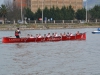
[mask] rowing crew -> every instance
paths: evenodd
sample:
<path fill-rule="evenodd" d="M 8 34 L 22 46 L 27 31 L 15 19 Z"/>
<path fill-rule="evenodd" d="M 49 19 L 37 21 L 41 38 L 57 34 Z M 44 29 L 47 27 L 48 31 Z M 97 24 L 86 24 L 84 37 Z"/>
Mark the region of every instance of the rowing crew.
<path fill-rule="evenodd" d="M 57 33 L 57 32 L 53 33 L 52 32 L 52 36 L 49 32 L 47 35 L 45 33 L 44 36 L 45 37 L 56 37 L 61 36 L 59 37 L 66 36 L 73 36 L 73 34 L 68 32 L 67 31 L 67 35 L 64 31 L 63 35 L 61 32 L 59 36 Z M 17 30 L 16 29 L 15 34 L 16 38 L 20 38 L 20 36 L 18 36 L 22 33 L 21 32 L 18 27 Z M 43 36 L 40 35 L 42 34 L 36 34 L 36 38 L 40 38 L 43 37 Z M 35 38 L 33 35 L 28 34 L 26 35 L 30 38 Z M 77 33 L 74 35 L 79 35 L 80 34 L 78 30 Z"/>
<path fill-rule="evenodd" d="M 48 37 L 48 38 L 51 37 L 57 37 L 68 36 L 79 35 L 80 34 L 78 30 L 76 34 L 74 34 L 67 32 L 67 35 L 64 31 L 63 35 L 61 32 L 59 36 L 57 33 L 58 32 L 52 33 L 52 36 L 49 32 L 47 35 L 45 33 L 44 36 L 41 36 L 41 34 L 36 34 L 36 36 L 34 36 L 31 34 L 27 34 L 27 37 L 30 38 L 37 38 Z"/>

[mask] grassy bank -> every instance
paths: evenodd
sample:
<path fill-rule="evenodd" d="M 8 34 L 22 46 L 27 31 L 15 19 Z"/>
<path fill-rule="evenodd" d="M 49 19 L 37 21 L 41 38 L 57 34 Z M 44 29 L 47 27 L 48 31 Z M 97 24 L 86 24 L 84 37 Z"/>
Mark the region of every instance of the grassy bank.
<path fill-rule="evenodd" d="M 67 24 L 55 23 L 57 24 L 31 24 L 23 25 L 15 24 L 17 25 L 11 24 L 6 24 L 2 25 L 1 23 L 0 28 L 0 30 L 14 30 L 18 27 L 21 29 L 26 30 L 30 29 L 28 30 L 42 29 L 58 29 L 71 28 L 96 28 L 100 27 L 100 23 L 92 23 L 78 24 L 69 24 L 71 23 Z"/>

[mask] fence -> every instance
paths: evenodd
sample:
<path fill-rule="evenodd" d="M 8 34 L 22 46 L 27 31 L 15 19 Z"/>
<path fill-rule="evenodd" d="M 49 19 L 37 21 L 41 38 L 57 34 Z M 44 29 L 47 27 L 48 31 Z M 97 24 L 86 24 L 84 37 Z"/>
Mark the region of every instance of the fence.
<path fill-rule="evenodd" d="M 94 20 L 88 20 L 87 22 L 84 20 L 55 20 L 49 21 L 51 20 L 47 21 L 43 21 L 44 24 L 65 24 L 70 23 L 70 24 L 74 23 L 72 24 L 83 23 L 100 23 L 100 20 L 98 19 Z M 22 23 L 26 24 L 24 23 L 35 24 L 39 24 L 40 23 L 41 25 L 42 21 L 36 20 L 29 20 L 31 21 L 27 20 L 26 19 L 26 23 L 25 21 Z M 8 22 L 4 21 L 6 22 L 2 21 L 0 24 L 19 24 L 15 21 L 6 21 Z"/>
<path fill-rule="evenodd" d="M 47 21 L 43 21 L 44 24 L 52 23 L 53 24 L 60 23 L 58 24 L 62 23 L 60 24 L 73 23 L 100 23 L 100 20 L 96 20 L 98 19 L 94 20 L 88 20 L 87 22 L 84 20 L 59 20 Z M 29 21 L 26 22 L 28 23 L 32 23 L 37 24 L 38 23 L 42 23 L 42 21 L 35 20 L 31 21 L 33 20 Z"/>

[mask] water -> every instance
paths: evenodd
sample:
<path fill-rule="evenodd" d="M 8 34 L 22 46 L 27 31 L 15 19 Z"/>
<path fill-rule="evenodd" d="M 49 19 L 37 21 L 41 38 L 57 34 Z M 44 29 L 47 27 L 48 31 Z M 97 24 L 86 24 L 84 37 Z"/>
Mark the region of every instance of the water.
<path fill-rule="evenodd" d="M 22 36 L 26 36 L 28 33 L 33 34 L 41 33 L 42 34 L 50 32 L 50 33 L 54 32 L 61 33 L 66 32 L 70 32 L 74 33 L 78 31 L 82 32 L 86 32 L 87 33 L 87 37 L 86 41 L 66 41 L 54 42 L 36 43 L 20 43 L 6 44 L 2 44 L 4 43 L 0 42 L 0 75 L 100 75 L 100 39 L 100 35 L 98 34 L 92 34 L 91 32 L 97 29 L 95 28 L 85 28 L 81 29 L 68 29 L 50 30 L 23 30 L 22 32 Z M 15 31 L 0 31 L 0 41 L 1 41 L 3 36 L 13 36 L 14 32 Z"/>

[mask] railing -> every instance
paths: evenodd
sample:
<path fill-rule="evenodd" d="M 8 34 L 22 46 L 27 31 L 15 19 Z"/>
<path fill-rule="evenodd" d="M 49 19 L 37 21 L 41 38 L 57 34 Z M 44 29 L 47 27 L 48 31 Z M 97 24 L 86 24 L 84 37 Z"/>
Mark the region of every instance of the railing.
<path fill-rule="evenodd" d="M 44 24 L 69 24 L 67 23 L 73 24 L 82 23 L 86 23 L 86 21 L 84 20 L 54 20 L 50 21 L 51 20 L 47 21 L 43 21 Z M 40 23 L 41 25 L 42 21 L 36 20 L 32 20 L 28 21 L 28 19 L 26 22 L 24 21 L 25 24 L 27 22 L 29 24 L 39 24 Z M 2 21 L 0 24 L 19 24 L 15 21 L 6 21 L 8 22 L 4 21 L 6 22 Z M 87 23 L 100 23 L 100 19 L 95 19 L 97 20 L 88 20 Z"/>
<path fill-rule="evenodd" d="M 43 21 L 44 24 L 53 23 L 54 24 L 59 23 L 63 24 L 70 23 L 86 23 L 86 21 L 84 20 L 54 20 L 52 21 Z M 87 23 L 100 23 L 100 20 L 96 20 L 98 19 L 94 20 L 88 20 Z M 31 22 L 27 21 L 27 23 L 33 23 L 37 24 L 38 23 L 42 23 L 42 21 L 35 20 L 33 21 L 29 21 Z"/>

